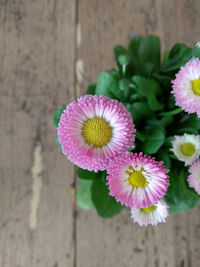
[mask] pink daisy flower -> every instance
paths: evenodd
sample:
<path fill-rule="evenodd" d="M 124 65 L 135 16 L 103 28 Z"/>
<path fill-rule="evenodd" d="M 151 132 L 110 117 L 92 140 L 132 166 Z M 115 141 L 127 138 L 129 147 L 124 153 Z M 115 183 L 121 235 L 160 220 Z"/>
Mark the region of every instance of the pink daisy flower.
<path fill-rule="evenodd" d="M 121 202 L 121 204 L 131 207 L 140 208 L 144 208 L 153 205 L 159 201 L 165 194 L 167 190 L 169 182 L 169 178 L 167 174 L 168 170 L 163 167 L 163 162 L 157 162 L 154 158 L 141 154 L 134 154 L 128 153 L 123 155 L 115 162 L 111 168 L 107 170 L 109 175 L 107 178 L 110 192 L 110 195 L 115 197 L 117 201 Z"/>
<path fill-rule="evenodd" d="M 198 117 L 200 117 L 200 59 L 196 58 L 195 59 L 191 59 L 184 67 L 181 67 L 180 71 L 176 75 L 176 79 L 172 81 L 173 86 L 171 87 L 173 88 L 172 93 L 175 97 L 176 103 L 179 106 L 188 113 L 197 113 Z"/>
<path fill-rule="evenodd" d="M 84 169 L 92 170 L 96 171 L 100 170 L 104 170 L 111 165 L 116 157 L 128 150 L 133 145 L 135 138 L 134 134 L 135 130 L 133 122 L 130 114 L 122 103 L 104 96 L 96 96 L 87 95 L 80 98 L 68 105 L 66 109 L 62 115 L 57 129 L 59 141 L 62 147 L 63 153 L 69 157 L 67 158 L 80 167 Z"/>
<path fill-rule="evenodd" d="M 154 205 L 150 206 L 147 208 L 140 208 L 140 209 L 132 207 L 131 210 L 131 218 L 133 219 L 134 223 L 138 223 L 141 226 L 146 226 L 150 224 L 153 225 L 157 225 L 158 223 L 165 222 L 165 220 L 168 215 L 168 207 L 165 201 L 164 200 L 160 200 Z"/>
<path fill-rule="evenodd" d="M 198 160 L 197 160 L 194 164 L 190 166 L 189 171 L 190 175 L 188 177 L 188 183 L 190 187 L 194 188 L 196 192 L 200 195 L 200 159 Z"/>

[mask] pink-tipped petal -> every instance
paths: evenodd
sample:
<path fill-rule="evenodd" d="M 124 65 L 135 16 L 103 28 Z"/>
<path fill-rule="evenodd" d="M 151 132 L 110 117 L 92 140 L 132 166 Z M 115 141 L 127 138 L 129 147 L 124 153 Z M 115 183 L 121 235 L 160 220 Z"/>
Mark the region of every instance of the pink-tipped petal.
<path fill-rule="evenodd" d="M 157 162 L 154 158 L 145 156 L 141 153 L 137 154 L 126 153 L 119 158 L 107 171 L 109 175 L 107 178 L 108 181 L 107 184 L 109 186 L 110 194 L 115 197 L 117 201 L 121 202 L 121 204 L 126 206 L 138 208 L 142 208 L 150 206 L 158 202 L 166 193 L 169 183 L 169 178 L 167 174 L 168 170 L 163 167 L 163 162 Z M 133 173 L 141 173 L 146 181 L 145 186 L 141 186 L 137 187 L 130 183 L 130 175 L 126 172 L 131 169 Z M 137 181 L 139 184 L 140 182 L 138 179 Z"/>
<path fill-rule="evenodd" d="M 176 101 L 176 105 L 179 106 L 185 111 L 190 114 L 191 113 L 197 113 L 198 117 L 200 117 L 200 95 L 196 94 L 195 93 L 192 87 L 192 82 L 196 80 L 200 79 L 200 59 L 196 58 L 195 59 L 191 59 L 185 66 L 181 67 L 179 72 L 176 75 L 176 79 L 172 81 L 172 89 L 173 87 L 172 93 L 174 96 Z"/>
<path fill-rule="evenodd" d="M 128 150 L 133 145 L 135 138 L 135 128 L 130 114 L 122 103 L 104 96 L 94 96 L 89 95 L 81 97 L 69 105 L 61 116 L 57 131 L 59 140 L 64 154 L 75 164 L 84 169 L 92 170 L 96 171 L 100 170 L 104 170 L 111 165 L 118 156 Z M 112 130 L 112 136 L 109 142 L 105 145 L 101 147 L 95 147 L 92 145 L 86 143 L 83 137 L 82 130 L 83 126 L 86 121 L 95 117 L 102 118 L 108 123 Z"/>
<path fill-rule="evenodd" d="M 200 159 L 198 160 L 197 160 L 194 164 L 190 166 L 189 171 L 190 175 L 188 177 L 188 183 L 190 187 L 194 188 L 196 192 L 200 195 Z"/>

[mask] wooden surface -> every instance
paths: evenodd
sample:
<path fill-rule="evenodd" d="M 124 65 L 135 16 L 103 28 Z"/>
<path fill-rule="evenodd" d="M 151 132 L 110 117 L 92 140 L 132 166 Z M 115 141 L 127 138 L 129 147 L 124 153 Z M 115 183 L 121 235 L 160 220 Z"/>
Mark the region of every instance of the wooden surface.
<path fill-rule="evenodd" d="M 154 227 L 143 228 L 133 224 L 130 218 L 129 210 L 125 210 L 113 219 L 105 220 L 98 217 L 94 211 L 84 211 L 77 208 L 74 199 L 76 184 L 75 167 L 67 161 L 54 143 L 56 133 L 51 123 L 51 115 L 55 108 L 69 103 L 77 96 L 84 92 L 86 84 L 79 74 L 79 69 L 94 82 L 100 71 L 114 67 L 112 49 L 115 44 L 126 45 L 133 34 L 156 34 L 161 37 L 163 48 L 169 48 L 176 42 L 184 42 L 189 45 L 200 40 L 200 0 L 194 0 L 58 0 L 48 0 L 22 1 L 0 0 L 0 149 L 0 267 L 115 267 L 126 267 L 131 266 L 146 267 L 200 267 L 200 207 L 187 213 L 169 217 L 167 223 Z"/>

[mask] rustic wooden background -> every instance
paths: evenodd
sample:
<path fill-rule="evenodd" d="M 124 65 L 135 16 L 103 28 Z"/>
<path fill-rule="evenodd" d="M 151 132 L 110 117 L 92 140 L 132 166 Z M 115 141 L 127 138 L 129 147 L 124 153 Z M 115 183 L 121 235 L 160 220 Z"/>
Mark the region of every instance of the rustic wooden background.
<path fill-rule="evenodd" d="M 76 176 L 74 165 L 66 160 L 54 143 L 56 132 L 51 123 L 52 112 L 58 107 L 70 102 L 85 91 L 86 84 L 79 75 L 80 70 L 94 82 L 101 70 L 114 67 L 112 49 L 115 44 L 126 45 L 134 34 L 156 34 L 161 37 L 163 48 L 169 48 L 176 42 L 185 42 L 188 46 L 200 40 L 200 0 L 31 0 L 0 0 L 0 163 L 0 267 L 7 267 L 119 267 L 133 266 L 138 267 L 177 267 L 200 267 L 200 207 L 187 213 L 169 217 L 166 224 L 153 227 L 142 228 L 132 223 L 127 209 L 113 219 L 105 220 L 98 217 L 94 211 L 81 211 L 75 204 Z"/>

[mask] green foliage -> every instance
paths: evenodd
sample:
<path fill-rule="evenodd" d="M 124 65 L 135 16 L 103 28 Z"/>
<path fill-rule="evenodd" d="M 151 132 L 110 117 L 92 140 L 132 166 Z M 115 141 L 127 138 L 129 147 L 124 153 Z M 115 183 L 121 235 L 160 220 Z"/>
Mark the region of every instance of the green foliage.
<path fill-rule="evenodd" d="M 87 89 L 86 92 L 86 94 L 91 95 L 95 95 L 96 93 L 96 85 L 94 84 L 90 84 Z"/>
<path fill-rule="evenodd" d="M 178 108 L 172 111 L 166 112 L 162 112 L 161 115 L 164 116 L 172 116 L 177 114 L 183 111 L 181 108 Z"/>
<path fill-rule="evenodd" d="M 96 208 L 98 214 L 102 217 L 107 218 L 112 217 L 120 212 L 123 208 L 120 203 L 116 202 L 115 198 L 110 196 L 109 193 L 109 191 L 107 185 L 100 179 L 95 179 L 92 186 L 92 200 Z"/>
<path fill-rule="evenodd" d="M 62 106 L 56 110 L 53 114 L 53 116 L 52 121 L 55 128 L 59 127 L 58 126 L 58 124 L 60 120 L 60 118 L 63 112 L 66 108 L 66 106 Z"/>
<path fill-rule="evenodd" d="M 171 159 L 170 159 L 168 151 L 165 149 L 163 148 L 158 151 L 156 159 L 164 162 L 165 169 L 166 167 L 169 171 L 171 167 Z"/>
<path fill-rule="evenodd" d="M 140 45 L 138 49 L 138 56 L 143 63 L 149 63 L 153 65 L 155 69 L 158 69 L 160 65 L 160 39 L 156 36 L 150 35 L 148 36 L 142 40 L 141 39 Z"/>
<path fill-rule="evenodd" d="M 197 43 L 197 45 L 196 43 L 192 49 L 192 56 L 195 57 L 200 58 L 200 43 Z"/>
<path fill-rule="evenodd" d="M 142 145 L 142 149 L 145 154 L 155 154 L 157 152 L 164 142 L 165 136 L 164 130 L 162 128 L 158 127 L 153 127 L 151 128 L 147 128 L 145 132 L 146 133 L 145 135 L 146 137 L 144 143 Z"/>
<path fill-rule="evenodd" d="M 128 79 L 121 79 L 119 82 L 119 89 L 123 91 L 124 90 L 128 90 L 129 88 L 130 83 Z"/>
<path fill-rule="evenodd" d="M 81 180 L 80 184 L 77 191 L 76 199 L 79 206 L 84 209 L 93 209 L 95 207 L 92 201 L 91 196 L 91 189 L 93 182 L 94 181 L 86 180 Z"/>
<path fill-rule="evenodd" d="M 61 148 L 61 144 L 59 142 L 58 135 L 56 138 L 56 143 L 59 148 Z"/>
<path fill-rule="evenodd" d="M 142 152 L 148 155 L 153 155 L 158 161 L 164 161 L 165 167 L 169 169 L 170 185 L 165 198 L 169 206 L 170 213 L 174 213 L 191 209 L 199 203 L 200 198 L 193 189 L 189 188 L 187 181 L 188 172 L 188 168 L 181 163 L 170 150 L 172 146 L 172 141 L 175 135 L 181 135 L 185 133 L 194 134 L 200 134 L 200 120 L 195 114 L 189 115 L 176 106 L 174 98 L 171 92 L 171 82 L 175 77 L 175 75 L 186 62 L 193 57 L 200 57 L 200 49 L 199 45 L 195 45 L 192 49 L 183 44 L 176 44 L 170 49 L 165 51 L 161 58 L 161 52 L 160 41 L 158 37 L 151 35 L 145 38 L 138 36 L 134 36 L 129 43 L 128 48 L 118 45 L 114 47 L 114 57 L 118 68 L 100 72 L 96 85 L 91 82 L 86 93 L 91 94 L 104 95 L 122 102 L 130 113 L 136 126 L 136 141 L 133 148 L 129 151 L 138 152 Z M 77 199 L 79 205 L 85 208 L 95 207 L 99 215 L 103 217 L 111 217 L 120 212 L 123 207 L 110 196 L 106 182 L 107 172 L 100 172 L 96 173 L 78 168 L 78 176 L 82 181 L 78 190 Z M 63 111 L 63 109 L 56 110 L 53 121 L 56 128 Z"/>
<path fill-rule="evenodd" d="M 162 94 L 162 90 L 159 84 L 159 83 L 154 80 L 150 79 L 146 79 L 142 77 L 138 76 L 134 76 L 133 79 L 132 79 L 136 86 L 136 90 L 138 94 L 147 98 L 147 101 L 150 108 L 155 111 L 160 110 L 162 110 L 164 107 L 164 103 L 162 103 L 158 100 L 157 96 Z"/>
<path fill-rule="evenodd" d="M 78 166 L 77 173 L 77 174 L 80 179 L 89 180 L 93 180 L 99 177 L 99 174 L 94 172 L 95 171 L 91 171 L 83 169 L 79 167 Z"/>
<path fill-rule="evenodd" d="M 60 118 L 63 112 L 66 108 L 66 106 L 62 106 L 56 110 L 53 114 L 52 121 L 55 128 L 57 128 L 60 120 Z M 56 145 L 60 148 L 61 148 L 61 144 L 59 142 L 58 136 L 56 136 L 56 141 L 55 139 Z"/>
<path fill-rule="evenodd" d="M 187 47 L 183 44 L 175 44 L 169 53 L 168 58 L 168 60 L 165 59 L 165 61 L 163 65 L 161 67 L 161 72 L 169 73 L 174 71 L 177 72 L 179 68 L 185 64 L 192 56 L 192 49 Z"/>
<path fill-rule="evenodd" d="M 130 61 L 130 57 L 126 54 L 121 54 L 118 58 L 119 64 L 122 65 L 128 65 Z"/>
<path fill-rule="evenodd" d="M 147 103 L 145 102 L 139 101 L 141 102 L 136 102 L 130 105 L 129 110 L 129 111 L 131 114 L 135 124 L 140 124 L 138 123 L 144 120 L 142 119 L 147 119 L 152 117 L 153 115 L 154 117 L 154 111 L 153 111 L 149 108 Z"/>
<path fill-rule="evenodd" d="M 128 49 L 133 55 L 137 60 L 139 57 L 139 53 L 138 55 L 139 48 L 143 39 L 141 36 L 137 35 L 133 37 L 129 44 Z"/>
<path fill-rule="evenodd" d="M 109 194 L 108 188 L 106 184 L 106 179 L 107 175 L 106 171 L 102 172 L 102 171 L 97 172 L 99 173 L 92 172 L 78 168 L 77 172 L 78 176 L 81 180 L 81 182 L 78 188 L 76 197 L 77 199 L 78 205 L 83 208 L 86 209 L 96 208 L 98 214 L 102 217 L 106 218 L 111 217 L 117 214 L 121 211 L 123 207 L 120 203 L 116 202 L 115 198 L 111 197 Z"/>
<path fill-rule="evenodd" d="M 173 168 L 173 169 L 170 173 L 170 186 L 169 186 L 167 194 L 165 195 L 165 199 L 169 207 L 170 214 L 171 213 L 176 213 L 189 210 L 189 209 L 193 208 L 199 203 L 200 199 L 200 198 L 197 194 L 193 189 L 189 188 L 186 180 L 187 178 L 187 174 L 184 170 L 184 168 L 180 168 L 179 170 L 177 165 L 177 169 Z"/>
<path fill-rule="evenodd" d="M 96 94 L 99 95 L 104 95 L 111 98 L 120 98 L 120 93 L 122 93 L 118 90 L 118 79 L 112 74 L 108 72 L 103 72 L 99 75 L 96 87 Z"/>
<path fill-rule="evenodd" d="M 125 48 L 119 45 L 118 45 L 114 47 L 114 56 L 117 64 L 120 70 L 121 68 L 122 70 L 122 65 L 120 61 L 118 60 L 120 60 L 120 56 L 126 56 L 127 54 L 127 52 Z"/>

